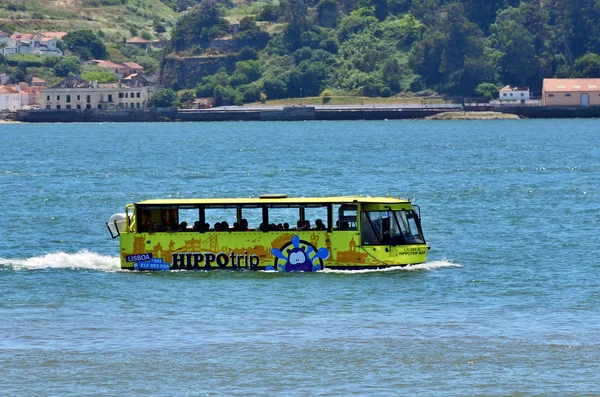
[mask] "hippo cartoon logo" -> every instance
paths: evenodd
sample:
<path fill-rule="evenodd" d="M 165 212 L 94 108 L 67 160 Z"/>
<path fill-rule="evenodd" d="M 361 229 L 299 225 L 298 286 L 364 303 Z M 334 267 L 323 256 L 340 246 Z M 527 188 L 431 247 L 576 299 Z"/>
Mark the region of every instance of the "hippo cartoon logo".
<path fill-rule="evenodd" d="M 290 242 L 284 245 L 280 250 L 273 247 L 272 252 L 276 259 L 273 266 L 268 266 L 266 270 L 280 270 L 284 272 L 292 272 L 297 271 L 310 272 L 324 269 L 323 261 L 329 257 L 329 251 L 325 248 L 316 249 L 312 244 L 306 241 L 300 240 L 299 236 L 295 235 Z"/>

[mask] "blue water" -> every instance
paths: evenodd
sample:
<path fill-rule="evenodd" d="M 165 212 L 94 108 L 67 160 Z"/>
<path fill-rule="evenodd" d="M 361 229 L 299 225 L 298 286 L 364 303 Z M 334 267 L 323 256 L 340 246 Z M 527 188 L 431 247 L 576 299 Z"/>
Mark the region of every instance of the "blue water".
<path fill-rule="evenodd" d="M 492 120 L 488 121 L 434 121 L 114 124 L 0 124 L 0 395 L 94 396 L 98 395 L 251 396 L 445 395 L 449 396 L 600 395 L 600 236 L 600 125 L 598 120 Z M 345 195 L 350 194 L 403 196 L 420 205 L 425 236 L 431 248 L 427 264 L 407 270 L 357 272 L 327 271 L 316 274 L 285 274 L 219 271 L 207 272 L 136 273 L 118 271 L 118 242 L 110 239 L 104 222 L 130 202 L 160 197 L 249 197 L 267 193 L 286 193 L 291 196 Z"/>

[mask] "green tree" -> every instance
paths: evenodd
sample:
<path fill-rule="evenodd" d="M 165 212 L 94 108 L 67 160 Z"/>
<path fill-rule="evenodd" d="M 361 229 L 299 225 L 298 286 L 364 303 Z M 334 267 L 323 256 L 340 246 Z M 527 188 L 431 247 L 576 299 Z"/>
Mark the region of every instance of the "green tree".
<path fill-rule="evenodd" d="M 535 53 L 534 38 L 524 27 L 513 20 L 504 20 L 492 25 L 490 29 L 491 33 L 490 40 L 492 47 L 500 51 L 500 58 L 498 62 L 501 78 L 504 81 L 512 81 L 519 82 L 520 85 L 524 85 L 528 79 L 536 74 L 539 68 L 539 64 Z"/>
<path fill-rule="evenodd" d="M 317 17 L 317 25 L 328 28 L 333 28 L 337 26 L 339 18 L 339 12 L 337 4 L 335 0 L 322 0 L 316 5 Z"/>
<path fill-rule="evenodd" d="M 162 89 L 156 92 L 151 98 L 149 102 L 150 107 L 162 108 L 177 107 L 181 105 L 179 97 L 175 91 L 169 88 L 165 89 Z"/>
<path fill-rule="evenodd" d="M 236 67 L 235 71 L 240 73 L 246 76 L 249 81 L 254 81 L 260 78 L 261 74 L 260 67 L 261 62 L 258 60 L 250 60 L 246 61 L 241 61 L 236 63 Z"/>
<path fill-rule="evenodd" d="M 518 8 L 509 7 L 498 13 L 496 20 L 489 28 L 490 33 L 489 40 L 492 48 L 498 52 L 497 63 L 501 81 L 512 81 L 524 85 L 529 81 L 542 79 L 544 75 L 552 75 L 555 71 L 542 67 L 549 64 L 544 60 L 547 56 L 549 32 L 548 21 L 549 17 L 546 10 L 537 5 L 522 3 Z"/>
<path fill-rule="evenodd" d="M 465 95 L 471 95 L 478 84 L 485 81 L 493 80 L 495 76 L 492 60 L 486 47 L 486 42 L 480 29 L 473 23 L 468 21 L 465 15 L 463 5 L 454 3 L 442 8 L 442 16 L 436 24 L 427 29 L 422 40 L 414 44 L 410 59 L 410 65 L 416 72 L 422 76 L 427 84 L 445 92 L 452 92 Z"/>
<path fill-rule="evenodd" d="M 338 27 L 338 35 L 340 42 L 346 41 L 352 36 L 368 30 L 372 30 L 378 25 L 378 21 L 374 14 L 373 8 L 360 8 L 360 9 L 353 11 L 346 17 L 342 19 Z"/>
<path fill-rule="evenodd" d="M 180 17 L 174 29 L 172 41 L 173 46 L 176 51 L 180 51 L 195 45 L 206 47 L 210 41 L 226 34 L 229 27 L 229 22 L 223 18 L 224 12 L 214 0 L 203 0 L 200 4 L 193 7 Z"/>
<path fill-rule="evenodd" d="M 238 56 L 239 61 L 256 60 L 260 57 L 259 56 L 258 52 L 253 48 L 249 47 L 244 47 L 239 51 Z"/>
<path fill-rule="evenodd" d="M 600 78 L 600 57 L 598 54 L 590 53 L 581 57 L 576 60 L 573 66 L 573 73 L 574 77 L 583 78 Z"/>
<path fill-rule="evenodd" d="M 61 59 L 54 67 L 55 75 L 61 77 L 67 77 L 70 73 L 77 75 L 81 72 L 81 65 L 78 59 L 70 56 L 66 56 Z"/>
<path fill-rule="evenodd" d="M 494 95 L 498 92 L 499 88 L 496 84 L 487 82 L 483 82 L 485 83 L 481 83 L 475 88 L 475 92 L 489 102 L 489 101 L 493 99 Z"/>
<path fill-rule="evenodd" d="M 287 88 L 286 83 L 282 80 L 278 78 L 272 77 L 263 79 L 263 87 L 266 97 L 272 99 L 276 99 L 285 98 L 287 95 Z"/>
<path fill-rule="evenodd" d="M 113 83 L 117 82 L 118 80 L 117 76 L 113 73 L 103 68 L 97 66 L 87 65 L 82 68 L 81 78 L 87 81 L 95 81 L 102 84 Z"/>
<path fill-rule="evenodd" d="M 181 108 L 186 108 L 188 109 L 193 108 L 195 97 L 195 95 L 191 92 L 187 91 L 183 93 L 182 93 L 180 97 Z"/>
<path fill-rule="evenodd" d="M 219 85 L 214 89 L 215 106 L 239 105 L 243 105 L 243 97 L 240 92 L 230 87 L 226 87 Z"/>
<path fill-rule="evenodd" d="M 105 59 L 107 55 L 106 47 L 98 37 L 90 30 L 76 30 L 66 34 L 62 39 L 68 50 L 78 55 L 82 60 L 99 59 Z"/>
<path fill-rule="evenodd" d="M 300 38 L 303 32 L 307 31 L 310 26 L 308 14 L 308 8 L 304 0 L 281 0 L 280 5 L 284 21 L 288 23 L 284 31 L 283 38 L 284 42 L 290 50 L 295 50 L 301 46 L 301 42 Z"/>

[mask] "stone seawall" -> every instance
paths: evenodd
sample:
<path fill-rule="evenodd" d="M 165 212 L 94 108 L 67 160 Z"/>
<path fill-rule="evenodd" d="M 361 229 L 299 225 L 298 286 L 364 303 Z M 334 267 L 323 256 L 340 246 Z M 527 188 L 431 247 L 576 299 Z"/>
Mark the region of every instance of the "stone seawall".
<path fill-rule="evenodd" d="M 600 106 L 580 107 L 555 107 L 533 106 L 513 106 L 509 107 L 494 107 L 493 111 L 513 114 L 523 118 L 600 118 Z"/>
<path fill-rule="evenodd" d="M 462 105 L 440 105 L 434 106 L 414 105 L 390 106 L 392 105 L 368 106 L 354 105 L 348 106 L 322 105 L 322 106 L 269 106 L 240 107 L 236 106 L 197 110 L 179 110 L 170 108 L 143 110 L 130 109 L 108 110 L 95 109 L 91 110 L 19 110 L 16 114 L 16 120 L 24 122 L 150 122 L 173 121 L 290 121 L 313 120 L 378 120 L 423 119 L 449 112 L 464 112 Z M 581 118 L 600 117 L 600 107 L 578 108 L 553 108 L 533 106 L 495 107 L 492 111 L 510 114 L 525 118 Z M 481 119 L 491 118 L 488 115 L 490 109 L 486 107 L 487 113 L 481 109 Z M 470 111 L 470 118 L 476 118 L 477 112 Z"/>
<path fill-rule="evenodd" d="M 146 122 L 169 121 L 292 121 L 315 120 L 371 120 L 424 118 L 451 109 L 439 108 L 373 107 L 349 106 L 322 106 L 318 107 L 306 106 L 290 106 L 288 107 L 227 107 L 199 110 L 154 109 L 146 110 L 60 110 L 22 110 L 17 112 L 17 120 L 25 122 Z"/>

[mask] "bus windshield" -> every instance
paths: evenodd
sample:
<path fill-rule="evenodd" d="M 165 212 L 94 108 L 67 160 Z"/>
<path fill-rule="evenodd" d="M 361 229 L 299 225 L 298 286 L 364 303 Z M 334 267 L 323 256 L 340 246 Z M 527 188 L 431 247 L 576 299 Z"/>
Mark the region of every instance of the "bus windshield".
<path fill-rule="evenodd" d="M 418 217 L 414 210 L 390 210 L 386 211 L 367 211 L 363 212 L 361 217 L 362 245 L 395 245 L 418 244 L 424 244 L 425 242 L 421 232 Z"/>

